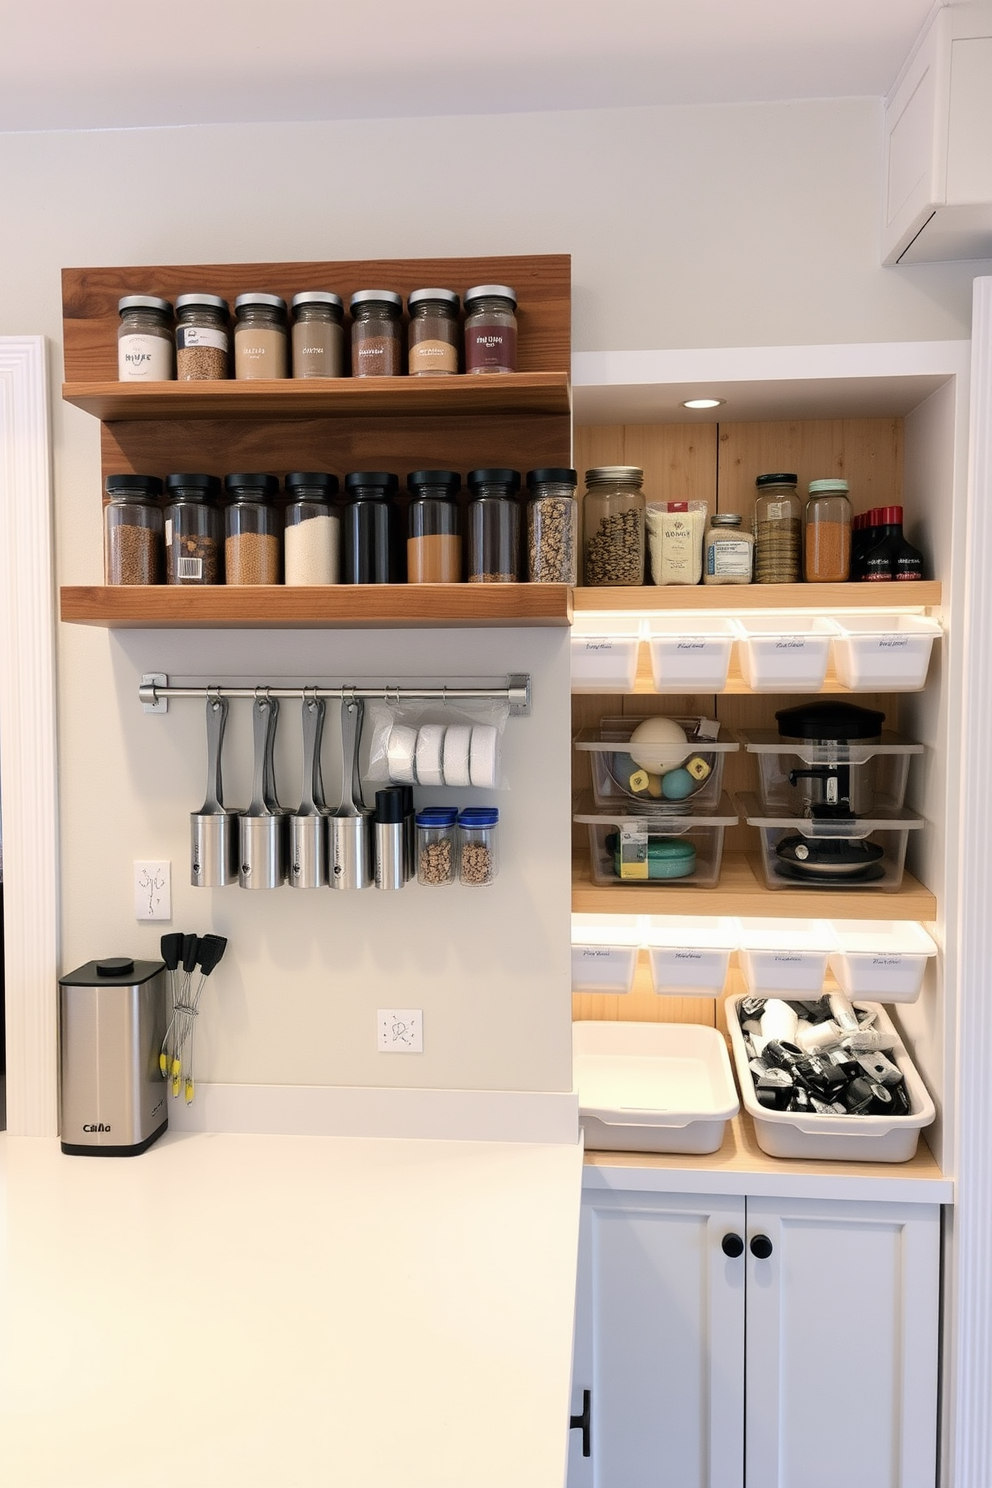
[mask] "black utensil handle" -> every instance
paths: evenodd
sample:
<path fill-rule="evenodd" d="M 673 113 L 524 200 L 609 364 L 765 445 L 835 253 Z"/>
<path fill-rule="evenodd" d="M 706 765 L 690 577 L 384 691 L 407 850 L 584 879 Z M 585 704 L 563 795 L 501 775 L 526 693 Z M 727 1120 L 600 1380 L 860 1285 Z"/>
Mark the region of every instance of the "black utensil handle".
<path fill-rule="evenodd" d="M 744 1242 L 742 1238 L 735 1233 L 728 1233 L 723 1238 L 721 1242 L 721 1247 L 724 1254 L 730 1258 L 737 1258 L 744 1252 Z"/>
<path fill-rule="evenodd" d="M 570 1417 L 569 1429 L 580 1429 L 582 1433 L 582 1455 L 585 1459 L 591 1456 L 591 1391 L 587 1389 L 582 1392 L 582 1411 L 580 1415 Z"/>
<path fill-rule="evenodd" d="M 773 1254 L 773 1246 L 771 1240 L 765 1235 L 759 1234 L 752 1237 L 750 1244 L 750 1248 L 752 1255 L 759 1259 L 767 1259 Z"/>

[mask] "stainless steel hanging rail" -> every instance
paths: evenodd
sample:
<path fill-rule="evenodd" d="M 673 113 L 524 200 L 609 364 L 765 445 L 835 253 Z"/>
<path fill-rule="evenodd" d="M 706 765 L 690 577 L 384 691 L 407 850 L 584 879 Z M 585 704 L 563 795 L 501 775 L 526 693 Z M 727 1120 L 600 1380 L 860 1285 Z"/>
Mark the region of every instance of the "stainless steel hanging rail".
<path fill-rule="evenodd" d="M 170 685 L 166 674 L 144 674 L 139 685 L 139 698 L 146 712 L 163 713 L 168 710 L 168 700 L 174 698 L 206 698 L 208 694 L 232 698 L 253 699 L 262 693 L 280 699 L 333 698 L 345 701 L 354 698 L 381 700 L 387 702 L 424 701 L 448 703 L 493 701 L 507 703 L 511 716 L 527 716 L 531 708 L 531 680 L 529 674 L 511 674 L 506 676 L 504 685 L 422 685 L 379 684 L 375 685 L 272 684 L 261 681 L 249 686 L 222 682 L 191 685 Z"/>

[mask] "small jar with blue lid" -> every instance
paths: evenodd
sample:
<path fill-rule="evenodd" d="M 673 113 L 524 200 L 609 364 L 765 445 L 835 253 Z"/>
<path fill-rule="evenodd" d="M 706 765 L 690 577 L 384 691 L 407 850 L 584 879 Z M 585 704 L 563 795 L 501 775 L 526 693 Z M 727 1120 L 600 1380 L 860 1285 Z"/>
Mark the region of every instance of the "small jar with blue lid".
<path fill-rule="evenodd" d="M 497 875 L 498 867 L 497 845 L 498 809 L 486 807 L 463 808 L 458 816 L 459 850 L 459 876 L 462 884 L 470 886 L 481 886 L 491 884 Z"/>
<path fill-rule="evenodd" d="M 454 883 L 456 875 L 456 829 L 458 814 L 454 808 L 427 807 L 419 811 L 416 817 L 417 839 L 417 882 L 426 886 L 441 886 Z"/>

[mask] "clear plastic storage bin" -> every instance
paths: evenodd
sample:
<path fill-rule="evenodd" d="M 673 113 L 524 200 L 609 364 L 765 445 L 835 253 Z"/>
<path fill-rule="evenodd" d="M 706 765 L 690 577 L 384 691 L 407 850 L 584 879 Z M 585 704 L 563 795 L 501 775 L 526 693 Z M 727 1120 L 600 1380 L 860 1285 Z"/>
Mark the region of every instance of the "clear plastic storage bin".
<path fill-rule="evenodd" d="M 638 620 L 618 618 L 597 620 L 595 629 L 572 634 L 570 643 L 572 692 L 632 691 L 637 675 L 641 626 Z"/>
<path fill-rule="evenodd" d="M 753 690 L 774 692 L 815 691 L 821 687 L 825 679 L 832 639 L 836 632 L 833 622 L 822 617 L 791 615 L 787 616 L 749 616 L 734 622 L 738 633 L 741 672 L 744 680 Z"/>
<path fill-rule="evenodd" d="M 591 878 L 598 885 L 634 884 L 715 887 L 719 881 L 725 829 L 738 823 L 729 797 L 724 793 L 714 813 L 668 817 L 645 814 L 632 817 L 625 812 L 596 810 L 590 796 L 581 802 L 573 820 L 589 827 Z"/>
<path fill-rule="evenodd" d="M 738 958 L 741 971 L 750 994 L 760 996 L 778 996 L 784 993 L 796 996 L 819 996 L 825 979 L 829 955 L 836 943 L 830 926 L 825 920 L 804 919 L 788 920 L 753 918 L 740 920 L 738 927 Z"/>
<path fill-rule="evenodd" d="M 571 948 L 572 992 L 627 995 L 631 991 L 636 971 L 641 937 L 637 917 L 606 915 L 574 915 L 572 921 Z"/>
<path fill-rule="evenodd" d="M 838 632 L 833 646 L 834 664 L 838 680 L 853 690 L 909 691 L 922 689 L 925 684 L 933 643 L 943 632 L 938 622 L 922 615 L 881 615 L 839 616 L 834 623 Z"/>
<path fill-rule="evenodd" d="M 870 997 L 878 1002 L 914 1002 L 921 992 L 927 960 L 937 954 L 937 945 L 920 924 L 914 922 L 862 921 L 833 921 L 837 949 L 829 957 L 829 967 L 847 997 Z"/>
<path fill-rule="evenodd" d="M 789 816 L 809 815 L 811 803 L 844 796 L 850 801 L 852 811 L 861 814 L 881 809 L 898 811 L 904 804 L 911 756 L 923 754 L 923 746 L 884 729 L 878 741 L 823 742 L 784 740 L 777 730 L 741 731 L 745 750 L 756 757 L 759 771 L 759 797 L 763 810 Z"/>
<path fill-rule="evenodd" d="M 687 734 L 687 757 L 677 772 L 669 771 L 676 778 L 672 796 L 666 797 L 666 776 L 639 766 L 625 747 L 643 718 L 628 716 L 602 718 L 598 729 L 583 730 L 576 736 L 575 749 L 589 754 L 594 798 L 598 806 L 676 815 L 713 809 L 720 800 L 726 755 L 740 750 L 737 741 L 718 740 L 719 722 L 696 717 L 678 717 L 673 719 Z M 642 759 L 651 762 L 650 745 L 637 750 Z M 659 754 L 658 765 L 665 763 Z"/>
<path fill-rule="evenodd" d="M 725 688 L 736 634 L 733 620 L 718 617 L 681 615 L 655 618 L 648 622 L 648 638 L 653 684 L 658 693 L 720 692 Z"/>
<path fill-rule="evenodd" d="M 755 796 L 747 792 L 735 798 L 737 806 L 749 825 L 758 828 L 765 882 L 770 889 L 815 888 L 825 891 L 854 889 L 896 891 L 902 883 L 909 832 L 924 827 L 924 820 L 907 812 L 881 813 L 845 820 L 780 816 L 766 813 Z"/>
<path fill-rule="evenodd" d="M 730 955 L 738 946 L 737 922 L 727 917 L 655 917 L 647 918 L 645 935 L 654 989 L 660 995 L 716 997 L 722 994 L 728 975 Z"/>

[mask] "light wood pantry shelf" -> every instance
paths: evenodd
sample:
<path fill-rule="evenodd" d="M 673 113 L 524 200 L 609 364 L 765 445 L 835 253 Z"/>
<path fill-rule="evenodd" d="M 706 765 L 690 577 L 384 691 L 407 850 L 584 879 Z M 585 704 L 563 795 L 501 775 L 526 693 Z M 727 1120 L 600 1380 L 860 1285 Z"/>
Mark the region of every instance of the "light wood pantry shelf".
<path fill-rule="evenodd" d="M 557 585 L 406 584 L 402 585 L 348 585 L 317 587 L 255 586 L 81 586 L 61 588 L 61 621 L 113 628 L 338 628 L 342 629 L 516 627 L 567 627 L 571 620 L 570 588 Z"/>
<path fill-rule="evenodd" d="M 733 615 L 742 611 L 795 610 L 827 612 L 839 609 L 860 610 L 923 609 L 941 604 L 941 583 L 931 579 L 910 584 L 882 583 L 807 584 L 711 586 L 657 586 L 577 587 L 574 593 L 575 616 L 591 613 L 609 615 L 666 613 L 681 611 L 720 612 Z"/>
<path fill-rule="evenodd" d="M 573 861 L 572 911 L 582 913 L 646 914 L 799 918 L 875 919 L 935 921 L 937 908 L 935 896 L 907 872 L 898 892 L 865 890 L 768 889 L 759 877 L 760 865 L 747 854 L 724 853 L 719 884 L 711 889 L 676 884 L 599 886 L 591 881 L 587 853 L 579 852 Z"/>

